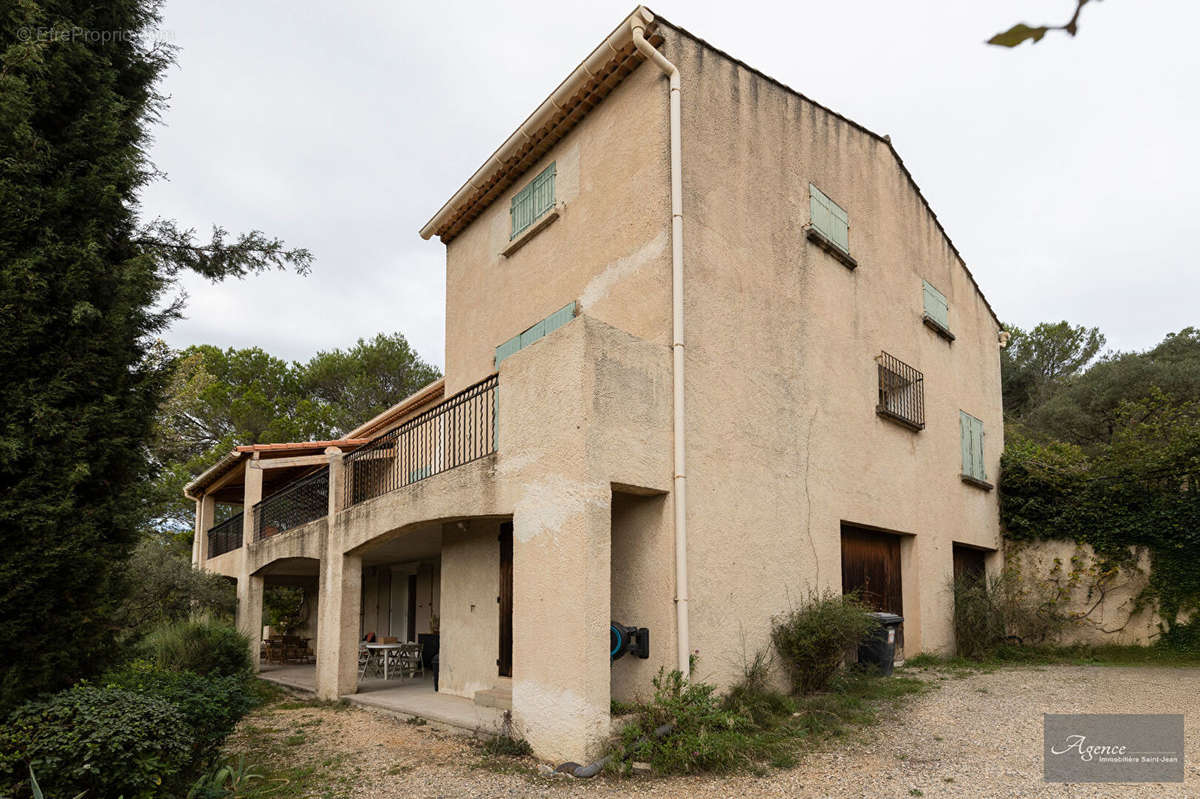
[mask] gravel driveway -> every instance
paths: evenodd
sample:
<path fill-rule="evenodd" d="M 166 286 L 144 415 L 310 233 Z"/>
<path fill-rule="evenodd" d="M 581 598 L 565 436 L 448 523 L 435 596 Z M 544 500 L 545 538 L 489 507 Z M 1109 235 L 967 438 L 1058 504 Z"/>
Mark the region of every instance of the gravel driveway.
<path fill-rule="evenodd" d="M 962 677 L 915 671 L 938 685 L 937 689 L 911 699 L 896 718 L 803 758 L 797 767 L 761 776 L 579 781 L 535 776 L 528 769 L 488 766 L 466 740 L 363 711 L 315 708 L 287 711 L 299 722 L 321 717 L 320 730 L 303 756 L 320 757 L 335 752 L 356 752 L 352 797 L 595 797 L 638 796 L 715 798 L 776 797 L 1200 797 L 1200 669 L 1178 668 L 1052 666 L 1041 668 L 1014 668 Z M 1042 783 L 1042 716 L 1043 712 L 1142 713 L 1185 713 L 1185 784 L 1063 785 Z"/>

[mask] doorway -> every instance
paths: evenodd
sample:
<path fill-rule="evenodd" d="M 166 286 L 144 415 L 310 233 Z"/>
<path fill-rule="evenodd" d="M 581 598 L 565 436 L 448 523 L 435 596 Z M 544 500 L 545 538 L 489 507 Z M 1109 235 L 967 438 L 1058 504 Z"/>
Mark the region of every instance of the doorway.
<path fill-rule="evenodd" d="M 497 598 L 499 609 L 499 652 L 497 663 L 499 676 L 512 678 L 512 652 L 513 632 L 512 623 L 513 601 L 513 525 L 510 521 L 500 524 L 499 541 L 499 594 Z"/>
<path fill-rule="evenodd" d="M 841 529 L 842 587 L 843 594 L 857 592 L 861 600 L 873 610 L 903 615 L 901 559 L 901 536 L 857 527 L 843 523 Z M 896 654 L 897 661 L 903 660 L 903 623 L 897 629 Z"/>

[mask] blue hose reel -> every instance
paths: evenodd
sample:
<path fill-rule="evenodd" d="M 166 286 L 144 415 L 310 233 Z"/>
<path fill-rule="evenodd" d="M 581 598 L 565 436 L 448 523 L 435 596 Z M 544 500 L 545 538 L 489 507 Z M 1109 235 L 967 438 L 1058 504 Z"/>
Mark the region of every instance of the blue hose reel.
<path fill-rule="evenodd" d="M 627 653 L 634 655 L 642 659 L 649 659 L 650 647 L 650 638 L 648 628 L 640 628 L 623 625 L 614 621 L 610 625 L 610 662 L 616 661 Z"/>

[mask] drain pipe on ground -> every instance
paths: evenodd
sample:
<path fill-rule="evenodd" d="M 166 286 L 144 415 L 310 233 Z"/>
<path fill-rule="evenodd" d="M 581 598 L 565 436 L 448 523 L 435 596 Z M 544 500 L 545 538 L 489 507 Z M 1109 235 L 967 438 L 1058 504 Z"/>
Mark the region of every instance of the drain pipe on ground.
<path fill-rule="evenodd" d="M 645 25 L 654 18 L 644 8 L 631 19 L 632 40 L 636 48 L 659 68 L 669 78 L 670 100 L 670 155 L 672 232 L 673 388 L 674 488 L 675 588 L 677 635 L 677 667 L 683 674 L 688 675 L 690 657 L 688 599 L 686 513 L 684 381 L 684 310 L 683 233 L 680 75 L 678 68 L 646 40 L 644 35 Z"/>

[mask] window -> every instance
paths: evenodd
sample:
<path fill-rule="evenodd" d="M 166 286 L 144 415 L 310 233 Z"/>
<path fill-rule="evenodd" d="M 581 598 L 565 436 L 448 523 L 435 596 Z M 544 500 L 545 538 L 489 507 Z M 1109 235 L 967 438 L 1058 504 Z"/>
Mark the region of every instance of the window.
<path fill-rule="evenodd" d="M 946 297 L 936 288 L 927 281 L 923 281 L 923 306 L 924 310 L 923 319 L 924 323 L 940 335 L 953 342 L 955 337 L 950 331 L 948 317 L 948 303 Z"/>
<path fill-rule="evenodd" d="M 555 205 L 555 187 L 556 163 L 552 163 L 514 196 L 511 203 L 512 232 L 510 236 L 510 240 L 515 238 Z"/>
<path fill-rule="evenodd" d="M 876 359 L 878 367 L 878 395 L 877 414 L 883 417 L 917 431 L 925 427 L 923 387 L 923 374 L 887 353 L 883 351 Z"/>
<path fill-rule="evenodd" d="M 819 233 L 844 252 L 848 254 L 849 250 L 848 234 L 849 222 L 848 214 L 838 205 L 816 187 L 810 183 L 810 202 L 811 224 Z"/>
<path fill-rule="evenodd" d="M 573 301 L 531 327 L 497 347 L 495 353 L 495 366 L 497 370 L 503 360 L 569 322 L 574 318 L 577 304 Z"/>
<path fill-rule="evenodd" d="M 984 437 L 983 422 L 977 418 L 965 412 L 960 410 L 960 430 L 962 461 L 962 479 L 966 482 L 991 490 L 992 485 L 988 483 L 984 457 Z"/>

